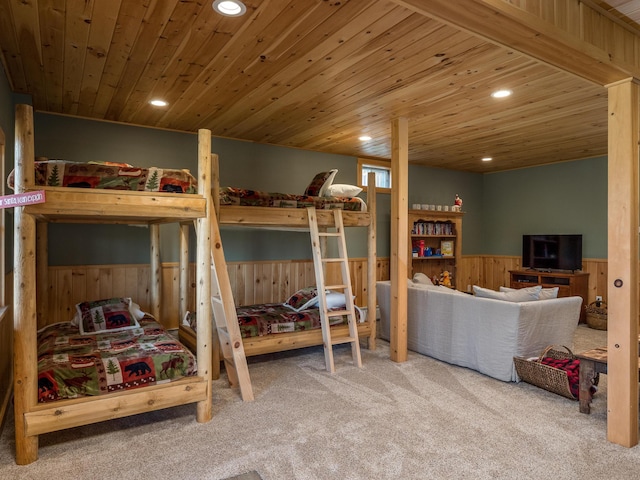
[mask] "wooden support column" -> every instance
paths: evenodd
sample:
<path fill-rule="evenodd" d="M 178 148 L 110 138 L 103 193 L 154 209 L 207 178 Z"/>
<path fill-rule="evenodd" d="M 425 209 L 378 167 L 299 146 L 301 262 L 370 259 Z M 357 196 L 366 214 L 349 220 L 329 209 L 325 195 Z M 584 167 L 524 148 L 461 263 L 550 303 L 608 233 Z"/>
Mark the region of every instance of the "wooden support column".
<path fill-rule="evenodd" d="M 376 289 L 377 257 L 377 197 L 375 186 L 375 172 L 369 172 L 368 177 L 367 201 L 368 209 L 371 215 L 368 231 L 367 278 L 366 282 L 367 288 L 367 321 L 371 326 L 371 332 L 368 341 L 368 347 L 371 351 L 376 349 L 376 308 L 377 304 Z"/>
<path fill-rule="evenodd" d="M 631 448 L 638 443 L 638 276 L 638 234 L 639 216 L 638 169 L 639 153 L 638 146 L 640 122 L 639 117 L 640 87 L 635 79 L 631 78 L 608 86 L 608 251 L 608 343 L 607 435 L 609 441 Z"/>
<path fill-rule="evenodd" d="M 198 155 L 199 159 L 198 184 L 198 193 L 207 200 L 207 216 L 197 219 L 196 295 L 196 313 L 198 325 L 197 352 L 198 376 L 203 377 L 207 385 L 207 399 L 197 403 L 196 419 L 200 423 L 206 423 L 212 419 L 212 345 L 213 339 L 212 328 L 211 282 L 211 268 L 212 256 L 210 227 L 211 229 L 211 218 L 215 213 L 212 208 L 211 187 L 212 172 L 211 165 L 211 132 L 202 128 L 198 132 Z"/>
<path fill-rule="evenodd" d="M 391 167 L 392 183 L 391 206 L 391 264 L 390 268 L 391 290 L 391 302 L 390 359 L 397 362 L 405 362 L 408 356 L 407 345 L 407 299 L 408 251 L 407 246 L 408 240 L 408 119 L 400 117 L 392 121 L 392 160 Z"/>
<path fill-rule="evenodd" d="M 26 428 L 25 413 L 31 411 L 37 402 L 37 329 L 36 306 L 36 272 L 35 263 L 36 241 L 36 223 L 34 217 L 24 212 L 25 207 L 16 207 L 14 211 L 14 340 L 14 399 L 16 454 L 16 463 L 22 465 L 38 460 L 38 435 L 27 435 Z M 34 143 L 33 132 L 31 128 L 33 112 L 32 107 L 27 105 L 16 105 L 15 154 L 16 163 L 15 176 L 15 191 L 22 194 L 28 186 L 34 186 Z"/>
<path fill-rule="evenodd" d="M 189 307 L 189 234 L 189 223 L 181 223 L 179 232 L 180 244 L 179 275 L 179 322 L 181 323 L 184 318 Z"/>
<path fill-rule="evenodd" d="M 48 223 L 44 222 L 36 222 L 36 281 L 37 323 L 38 329 L 43 328 L 46 324 L 49 313 L 49 289 L 48 266 Z"/>
<path fill-rule="evenodd" d="M 152 224 L 149 226 L 150 236 L 150 268 L 151 272 L 150 295 L 150 312 L 156 319 L 160 319 L 161 311 L 160 299 L 161 293 L 161 276 L 160 253 L 160 232 L 158 224 Z"/>

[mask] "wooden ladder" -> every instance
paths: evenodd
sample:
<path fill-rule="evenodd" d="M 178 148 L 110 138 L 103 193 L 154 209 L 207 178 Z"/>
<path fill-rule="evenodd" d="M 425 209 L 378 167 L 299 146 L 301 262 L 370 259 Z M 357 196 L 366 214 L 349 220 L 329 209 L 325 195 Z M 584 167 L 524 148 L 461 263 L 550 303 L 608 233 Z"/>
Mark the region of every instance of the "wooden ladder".
<path fill-rule="evenodd" d="M 238 321 L 237 314 L 223 249 L 217 216 L 213 214 L 211 215 L 210 230 L 212 255 L 211 270 L 211 303 L 226 370 L 231 386 L 239 385 L 240 390 L 243 401 L 250 401 L 254 400 L 251 382 L 241 334 Z M 210 206 L 212 212 L 215 212 L 212 200 Z"/>
<path fill-rule="evenodd" d="M 352 356 L 354 364 L 361 368 L 362 366 L 355 310 L 348 261 L 342 213 L 341 209 L 333 209 L 335 231 L 320 231 L 315 206 L 307 208 L 318 296 L 326 367 L 331 374 L 335 372 L 333 353 L 333 345 L 347 343 L 351 343 Z M 348 320 L 349 334 L 345 337 L 332 338 L 330 327 L 330 317 L 341 317 L 346 315 Z M 329 310 L 327 306 L 326 290 L 339 290 L 344 292 L 345 310 Z M 325 281 L 327 266 L 331 263 L 338 263 L 341 269 L 342 283 L 335 285 L 327 285 Z M 320 238 L 332 238 L 337 239 L 338 257 L 327 257 L 323 258 Z"/>

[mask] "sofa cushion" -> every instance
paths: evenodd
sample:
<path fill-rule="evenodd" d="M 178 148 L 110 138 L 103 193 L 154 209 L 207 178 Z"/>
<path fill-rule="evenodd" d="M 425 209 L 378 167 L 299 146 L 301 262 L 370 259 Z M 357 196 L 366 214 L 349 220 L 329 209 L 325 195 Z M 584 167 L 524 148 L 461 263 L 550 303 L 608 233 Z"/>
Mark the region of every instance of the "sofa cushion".
<path fill-rule="evenodd" d="M 537 300 L 539 299 L 540 292 L 542 288 L 541 286 L 530 287 L 521 289 L 516 289 L 510 292 L 496 291 L 474 285 L 473 288 L 474 294 L 478 297 L 488 298 L 513 302 L 521 302 Z"/>
<path fill-rule="evenodd" d="M 414 274 L 412 281 L 415 284 L 434 285 L 432 281 L 426 274 L 418 272 L 418 273 Z"/>
<path fill-rule="evenodd" d="M 554 299 L 558 297 L 559 287 L 551 287 L 549 288 L 543 288 L 540 290 L 539 297 L 540 300 L 550 299 Z M 506 287 L 500 286 L 500 292 L 510 292 L 517 291 L 517 289 Z M 532 286 L 527 288 L 533 288 Z M 520 289 L 523 290 L 528 290 L 526 289 Z"/>

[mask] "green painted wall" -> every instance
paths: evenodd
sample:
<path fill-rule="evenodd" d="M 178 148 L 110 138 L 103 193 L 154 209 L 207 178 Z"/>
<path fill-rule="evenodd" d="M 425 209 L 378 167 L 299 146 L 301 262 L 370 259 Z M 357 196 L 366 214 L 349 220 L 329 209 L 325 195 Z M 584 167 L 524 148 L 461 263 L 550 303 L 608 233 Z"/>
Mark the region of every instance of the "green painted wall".
<path fill-rule="evenodd" d="M 547 234 L 577 233 L 583 235 L 583 258 L 607 258 L 607 157 L 595 158 L 484 175 L 483 194 L 483 241 L 482 250 L 488 255 L 521 255 L 521 239 L 523 234 Z"/>
<path fill-rule="evenodd" d="M 584 256 L 588 258 L 606 258 L 606 157 L 484 175 L 415 166 L 409 166 L 409 203 L 451 205 L 456 192 L 464 199 L 463 254 L 520 255 L 521 235 L 525 233 L 582 233 L 584 237 Z M 41 113 L 35 113 L 36 155 L 80 161 L 94 160 L 127 162 L 143 166 L 163 166 L 196 169 L 197 139 L 195 134 L 162 130 Z M 212 150 L 220 155 L 221 184 L 270 191 L 302 192 L 316 172 L 338 167 L 335 183 L 356 183 L 356 158 L 218 138 L 213 138 Z M 148 234 L 146 228 L 121 226 L 50 225 L 50 265 L 129 263 L 147 262 L 148 257 Z M 308 234 L 231 228 L 223 231 L 224 250 L 229 261 L 295 259 L 310 258 Z M 388 257 L 390 240 L 390 194 L 378 194 L 378 255 Z M 0 126 L 10 131 L 7 139 L 13 139 L 13 106 L 17 98 L 1 85 L 4 78 L 0 75 Z M 177 226 L 162 226 L 162 261 L 177 261 Z M 353 228 L 348 237 L 350 257 L 366 256 L 366 232 Z M 7 159 L 12 169 L 13 148 L 10 144 Z"/>

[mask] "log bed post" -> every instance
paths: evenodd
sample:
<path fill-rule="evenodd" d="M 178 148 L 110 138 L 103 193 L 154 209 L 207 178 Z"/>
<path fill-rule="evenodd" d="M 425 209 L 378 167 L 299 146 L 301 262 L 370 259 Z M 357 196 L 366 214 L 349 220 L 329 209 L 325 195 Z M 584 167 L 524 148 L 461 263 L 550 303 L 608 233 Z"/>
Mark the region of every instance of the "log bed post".
<path fill-rule="evenodd" d="M 47 312 L 49 312 L 49 290 L 48 267 L 48 223 L 39 220 L 36 224 L 36 290 L 37 312 L 37 329 L 45 327 Z"/>
<path fill-rule="evenodd" d="M 377 243 L 376 239 L 377 219 L 377 197 L 375 177 L 375 173 L 371 171 L 368 175 L 367 188 L 367 209 L 370 215 L 370 221 L 368 227 L 367 274 L 367 320 L 371 327 L 371 332 L 368 339 L 368 347 L 371 351 L 376 349 L 376 316 L 377 304 L 376 291 L 377 269 Z"/>
<path fill-rule="evenodd" d="M 160 228 L 158 224 L 152 224 L 149 226 L 150 236 L 150 269 L 151 273 L 150 292 L 150 307 L 151 313 L 155 318 L 160 319 L 161 311 L 160 299 L 161 295 L 161 278 L 160 255 Z"/>
<path fill-rule="evenodd" d="M 27 435 L 26 428 L 25 414 L 34 408 L 37 398 L 37 334 L 35 253 L 36 249 L 36 224 L 34 216 L 24 213 L 25 207 L 16 207 L 14 223 L 14 356 L 13 364 L 14 374 L 14 399 L 16 454 L 16 463 L 23 465 L 34 462 L 38 456 L 38 435 Z M 27 187 L 34 185 L 34 162 L 33 111 L 30 105 L 16 105 L 15 151 L 15 193 L 23 193 Z"/>
<path fill-rule="evenodd" d="M 211 263 L 212 259 L 210 227 L 210 217 L 216 213 L 211 211 L 212 199 L 211 183 L 212 179 L 211 160 L 211 132 L 201 128 L 198 133 L 198 154 L 199 158 L 198 183 L 198 193 L 206 199 L 206 206 L 207 216 L 198 218 L 197 223 L 196 313 L 198 321 L 197 352 L 198 375 L 206 380 L 207 390 L 206 399 L 197 403 L 197 421 L 201 423 L 210 421 L 212 417 L 212 344 L 213 339 L 212 330 L 211 281 Z"/>
<path fill-rule="evenodd" d="M 180 237 L 179 278 L 179 322 L 181 324 L 188 310 L 189 286 L 189 223 L 181 223 L 179 230 Z"/>

